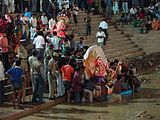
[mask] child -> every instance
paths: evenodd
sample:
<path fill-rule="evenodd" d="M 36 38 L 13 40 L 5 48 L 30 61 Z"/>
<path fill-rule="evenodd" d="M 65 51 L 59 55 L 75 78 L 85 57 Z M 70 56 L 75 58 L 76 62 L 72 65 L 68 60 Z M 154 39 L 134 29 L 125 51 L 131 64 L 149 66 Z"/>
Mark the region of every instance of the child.
<path fill-rule="evenodd" d="M 9 77 L 10 75 L 10 80 L 12 85 L 13 93 L 13 106 L 15 110 L 15 100 L 17 96 L 18 102 L 18 109 L 19 109 L 23 108 L 20 106 L 21 98 L 21 96 L 22 92 L 21 94 L 22 90 L 21 92 L 22 86 L 22 84 L 23 70 L 20 68 L 21 62 L 22 61 L 18 60 L 15 62 L 15 66 L 14 66 L 7 71 L 6 73 Z M 18 96 L 15 94 L 18 93 Z"/>

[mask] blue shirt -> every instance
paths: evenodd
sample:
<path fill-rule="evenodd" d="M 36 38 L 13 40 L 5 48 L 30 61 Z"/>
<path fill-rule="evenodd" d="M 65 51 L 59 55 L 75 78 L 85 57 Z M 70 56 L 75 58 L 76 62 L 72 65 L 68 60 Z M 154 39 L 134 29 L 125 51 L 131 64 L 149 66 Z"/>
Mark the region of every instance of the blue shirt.
<path fill-rule="evenodd" d="M 11 82 L 16 83 L 20 83 L 21 84 L 22 83 L 22 79 L 21 78 L 23 74 L 23 71 L 20 67 L 16 66 L 11 68 L 6 72 L 6 73 L 10 75 L 11 75 L 11 79 L 10 77 Z"/>
<path fill-rule="evenodd" d="M 29 12 L 25 12 L 24 15 L 25 16 L 29 18 L 31 18 L 32 14 L 32 13 L 28 11 Z"/>

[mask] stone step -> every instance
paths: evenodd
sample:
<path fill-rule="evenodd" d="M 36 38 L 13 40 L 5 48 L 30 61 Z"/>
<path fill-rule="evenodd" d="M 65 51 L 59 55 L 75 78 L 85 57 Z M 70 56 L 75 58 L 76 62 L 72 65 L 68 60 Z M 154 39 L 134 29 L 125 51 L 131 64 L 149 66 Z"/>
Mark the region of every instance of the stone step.
<path fill-rule="evenodd" d="M 118 47 L 125 46 L 130 44 L 134 44 L 134 42 L 132 41 L 123 41 L 119 43 L 115 43 L 107 44 L 107 46 L 104 46 L 104 49 L 113 49 Z M 94 42 L 90 42 L 85 44 L 86 46 L 90 46 L 94 43 L 95 44 L 97 44 L 96 41 L 92 41 Z"/>
<path fill-rule="evenodd" d="M 134 44 L 134 42 L 132 41 L 123 41 L 119 43 L 117 43 L 107 44 L 107 49 L 111 49 L 116 48 L 121 46 L 125 46 L 130 44 Z"/>
<path fill-rule="evenodd" d="M 7 86 L 10 87 L 11 90 L 7 92 L 5 92 L 4 96 L 5 94 L 5 100 L 8 101 L 12 100 L 13 96 L 13 92 L 11 86 Z M 26 90 L 26 95 L 33 94 L 28 92 L 31 91 L 32 93 L 32 88 L 31 87 L 27 87 Z"/>
<path fill-rule="evenodd" d="M 137 52 L 125 54 L 121 56 L 110 58 L 108 59 L 112 60 L 117 59 L 123 60 L 127 58 L 133 58 L 143 56 L 145 53 L 143 51 L 139 51 Z"/>
<path fill-rule="evenodd" d="M 126 49 L 128 49 L 138 47 L 134 44 L 129 44 L 125 46 L 121 46 L 114 48 L 112 48 L 108 49 L 110 48 L 105 48 L 104 51 L 106 53 L 112 53 Z"/>
<path fill-rule="evenodd" d="M 76 32 L 85 33 L 86 31 L 86 27 L 84 26 L 80 26 L 82 27 L 77 28 L 79 27 L 75 27 L 69 28 L 68 33 L 78 33 Z M 121 31 L 116 31 L 113 29 L 109 29 L 108 31 L 109 35 L 124 35 L 119 32 Z M 91 30 L 91 34 L 96 34 L 97 33 L 99 29 L 96 27 L 92 27 Z"/>
<path fill-rule="evenodd" d="M 123 49 L 123 50 L 118 51 L 110 53 L 106 52 L 105 53 L 106 57 L 108 58 L 112 58 L 121 56 L 126 54 L 133 53 L 140 51 L 140 49 L 136 47 L 136 48 Z"/>
<path fill-rule="evenodd" d="M 123 42 L 126 41 L 132 41 L 127 38 L 123 38 L 117 39 L 119 38 L 116 39 L 109 39 L 106 41 L 107 45 L 117 43 L 121 43 L 123 40 Z M 84 39 L 84 43 L 86 44 L 94 42 L 98 41 L 97 40 L 96 36 L 91 36 L 93 37 L 87 37 L 85 41 Z"/>
<path fill-rule="evenodd" d="M 10 83 L 9 85 L 5 85 L 4 89 L 5 91 L 5 93 L 11 92 L 12 90 L 12 85 Z"/>

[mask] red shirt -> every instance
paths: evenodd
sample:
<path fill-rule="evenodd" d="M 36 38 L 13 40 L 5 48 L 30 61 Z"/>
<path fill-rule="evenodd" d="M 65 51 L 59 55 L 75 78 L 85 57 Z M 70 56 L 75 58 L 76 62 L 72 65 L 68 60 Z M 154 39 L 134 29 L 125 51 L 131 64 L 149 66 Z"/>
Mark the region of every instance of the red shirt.
<path fill-rule="evenodd" d="M 3 36 L 3 34 L 0 34 L 0 48 L 2 51 L 2 53 L 5 53 L 9 51 L 9 49 L 8 40 L 6 36 Z"/>
<path fill-rule="evenodd" d="M 68 64 L 63 66 L 62 66 L 61 70 L 62 74 L 62 80 L 67 81 L 71 81 L 74 71 L 74 68 Z"/>

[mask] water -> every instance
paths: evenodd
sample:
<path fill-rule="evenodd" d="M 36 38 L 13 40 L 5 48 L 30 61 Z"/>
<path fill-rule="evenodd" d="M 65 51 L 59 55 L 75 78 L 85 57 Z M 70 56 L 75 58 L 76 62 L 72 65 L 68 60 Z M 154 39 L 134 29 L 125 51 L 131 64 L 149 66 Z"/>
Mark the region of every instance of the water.
<path fill-rule="evenodd" d="M 135 116 L 143 111 L 147 111 L 148 116 L 152 116 L 151 120 L 160 120 L 160 71 L 158 71 L 151 74 L 144 76 L 151 80 L 151 83 L 143 83 L 142 87 L 140 91 L 140 92 L 129 98 L 127 96 L 127 100 L 126 97 L 123 102 L 116 102 L 112 103 L 104 102 L 98 102 L 90 104 L 91 103 L 83 103 L 78 105 L 76 104 L 61 104 L 40 112 L 24 118 L 20 120 L 31 120 L 29 119 L 38 120 L 88 120 L 148 120 L 146 116 L 142 115 L 141 117 L 137 117 Z"/>

